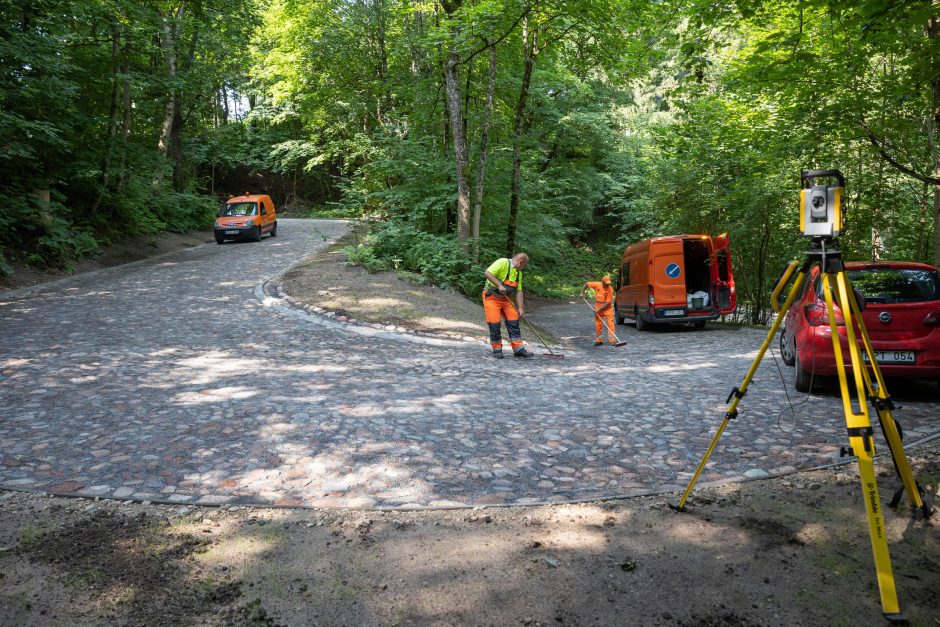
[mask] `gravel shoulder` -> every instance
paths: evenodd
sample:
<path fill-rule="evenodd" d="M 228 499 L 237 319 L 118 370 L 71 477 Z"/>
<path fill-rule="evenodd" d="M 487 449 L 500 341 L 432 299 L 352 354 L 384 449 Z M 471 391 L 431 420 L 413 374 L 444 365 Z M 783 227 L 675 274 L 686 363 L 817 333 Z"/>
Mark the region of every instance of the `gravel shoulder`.
<path fill-rule="evenodd" d="M 0 493 L 0 623 L 14 625 L 174 624 L 305 625 L 821 625 L 879 624 L 882 619 L 863 506 L 854 465 L 707 489 L 694 493 L 686 513 L 674 513 L 660 496 L 571 505 L 408 512 L 183 507 L 50 497 L 14 492 Z M 902 609 L 913 625 L 935 625 L 940 619 L 935 595 L 940 586 L 940 536 L 934 523 L 911 519 L 904 505 L 886 514 L 891 556 Z M 940 476 L 940 440 L 934 440 L 909 455 L 919 480 L 936 498 Z M 882 500 L 899 484 L 888 460 L 878 460 Z"/>

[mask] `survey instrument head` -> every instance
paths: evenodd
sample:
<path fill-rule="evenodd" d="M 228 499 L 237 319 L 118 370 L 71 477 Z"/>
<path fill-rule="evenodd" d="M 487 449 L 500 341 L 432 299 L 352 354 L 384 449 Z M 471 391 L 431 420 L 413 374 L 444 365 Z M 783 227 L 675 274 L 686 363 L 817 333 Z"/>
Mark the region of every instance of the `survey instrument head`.
<path fill-rule="evenodd" d="M 800 193 L 800 230 L 805 237 L 840 237 L 845 227 L 844 189 L 845 183 L 842 173 L 836 169 L 829 170 L 803 170 L 801 174 L 801 183 L 803 187 Z M 834 179 L 836 184 L 817 183 L 817 179 Z"/>

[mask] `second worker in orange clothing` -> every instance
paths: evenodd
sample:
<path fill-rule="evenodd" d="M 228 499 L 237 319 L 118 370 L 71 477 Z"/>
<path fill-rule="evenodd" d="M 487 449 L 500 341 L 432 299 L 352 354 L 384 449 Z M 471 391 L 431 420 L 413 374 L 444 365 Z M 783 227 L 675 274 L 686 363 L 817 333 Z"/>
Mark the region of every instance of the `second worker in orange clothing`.
<path fill-rule="evenodd" d="M 613 298 L 614 292 L 609 274 L 605 274 L 600 282 L 586 282 L 580 293 L 580 298 L 584 297 L 585 291 L 593 289 L 595 299 L 594 308 L 595 314 L 594 319 L 596 332 L 594 346 L 602 346 L 603 329 L 606 325 L 608 343 L 616 344 Z"/>

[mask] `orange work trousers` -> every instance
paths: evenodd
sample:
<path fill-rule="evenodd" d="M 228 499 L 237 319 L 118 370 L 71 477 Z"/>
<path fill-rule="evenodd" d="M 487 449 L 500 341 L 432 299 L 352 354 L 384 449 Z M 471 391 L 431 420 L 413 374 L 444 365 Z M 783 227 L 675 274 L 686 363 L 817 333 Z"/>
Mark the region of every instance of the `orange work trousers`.
<path fill-rule="evenodd" d="M 594 317 L 596 336 L 596 341 L 601 341 L 603 333 L 604 323 L 606 323 L 608 341 L 612 343 L 617 341 L 614 339 L 615 333 L 614 309 L 611 303 L 604 301 L 596 301 L 594 305 L 595 310 L 600 309 Z"/>
<path fill-rule="evenodd" d="M 484 290 L 482 294 L 482 298 L 486 322 L 489 329 L 491 347 L 495 348 L 502 348 L 501 327 L 502 321 L 504 318 L 510 341 L 510 344 L 514 352 L 523 346 L 519 318 L 517 311 L 507 297 L 492 294 Z"/>

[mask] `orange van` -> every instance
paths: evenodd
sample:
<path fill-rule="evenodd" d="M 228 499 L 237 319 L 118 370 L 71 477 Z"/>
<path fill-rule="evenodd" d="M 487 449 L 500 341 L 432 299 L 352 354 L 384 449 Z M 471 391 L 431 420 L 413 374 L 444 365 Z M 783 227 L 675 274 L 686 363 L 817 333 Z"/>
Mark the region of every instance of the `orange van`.
<path fill-rule="evenodd" d="M 273 200 L 267 195 L 252 195 L 247 192 L 242 196 L 232 197 L 219 209 L 214 227 L 215 240 L 219 244 L 223 244 L 226 239 L 236 240 L 249 239 L 260 241 L 263 234 L 270 233 L 271 237 L 277 237 L 277 221 L 276 210 Z"/>
<path fill-rule="evenodd" d="M 618 324 L 622 324 L 627 320 L 635 321 L 638 330 L 647 330 L 651 324 L 678 322 L 691 323 L 700 328 L 709 320 L 716 320 L 720 315 L 730 313 L 736 308 L 736 294 L 732 271 L 729 239 L 726 233 L 713 238 L 707 235 L 678 235 L 658 237 L 630 245 L 624 252 L 617 278 L 615 302 L 615 317 Z"/>

